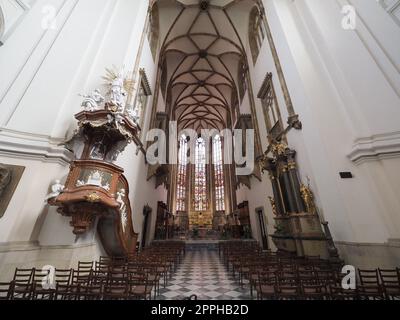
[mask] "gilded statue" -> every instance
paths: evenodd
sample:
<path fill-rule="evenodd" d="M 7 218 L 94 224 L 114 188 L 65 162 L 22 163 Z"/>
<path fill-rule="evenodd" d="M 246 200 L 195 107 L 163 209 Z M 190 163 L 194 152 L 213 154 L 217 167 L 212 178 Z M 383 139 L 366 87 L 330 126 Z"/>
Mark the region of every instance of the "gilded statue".
<path fill-rule="evenodd" d="M 275 199 L 272 197 L 270 196 L 268 197 L 271 205 L 273 214 L 276 216 L 278 215 L 276 204 Z"/>
<path fill-rule="evenodd" d="M 300 193 L 304 203 L 306 207 L 306 211 L 313 214 L 316 213 L 316 208 L 314 200 L 314 196 L 312 192 L 309 187 L 303 184 L 301 184 L 300 189 Z"/>
<path fill-rule="evenodd" d="M 260 159 L 259 158 L 258 163 L 262 172 L 263 174 L 264 172 L 268 167 L 268 164 L 270 159 L 265 152 Z"/>
<path fill-rule="evenodd" d="M 271 151 L 273 152 L 275 156 L 278 156 L 283 155 L 288 147 L 287 145 L 281 142 L 279 143 L 273 143 L 271 147 Z"/>

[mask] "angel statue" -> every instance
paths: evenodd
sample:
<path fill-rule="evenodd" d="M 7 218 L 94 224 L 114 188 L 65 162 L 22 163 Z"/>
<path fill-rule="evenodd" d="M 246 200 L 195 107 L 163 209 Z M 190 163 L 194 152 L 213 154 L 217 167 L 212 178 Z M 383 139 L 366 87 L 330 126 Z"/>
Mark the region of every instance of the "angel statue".
<path fill-rule="evenodd" d="M 126 195 L 125 190 L 126 189 L 119 189 L 121 190 L 117 192 L 117 197 L 116 201 L 120 204 L 121 222 L 123 232 L 125 232 L 127 221 L 128 218 L 127 215 L 126 205 L 124 199 Z"/>
<path fill-rule="evenodd" d="M 137 107 L 129 106 L 126 112 L 129 118 L 136 124 L 138 124 L 140 118 L 139 113 L 139 111 Z"/>
<path fill-rule="evenodd" d="M 95 89 L 90 95 L 81 95 L 84 99 L 81 106 L 83 107 L 85 111 L 89 111 L 90 112 L 95 111 L 100 109 L 100 105 L 105 99 L 101 94 L 100 90 L 99 89 Z"/>
<path fill-rule="evenodd" d="M 64 184 L 63 186 L 60 182 L 60 180 L 55 180 L 53 185 L 51 187 L 51 193 L 50 193 L 45 197 L 45 201 L 56 198 L 64 189 Z"/>
<path fill-rule="evenodd" d="M 316 213 L 316 208 L 313 194 L 309 187 L 303 184 L 301 184 L 300 189 L 300 193 L 304 203 L 306 207 L 306 211 L 311 214 Z"/>

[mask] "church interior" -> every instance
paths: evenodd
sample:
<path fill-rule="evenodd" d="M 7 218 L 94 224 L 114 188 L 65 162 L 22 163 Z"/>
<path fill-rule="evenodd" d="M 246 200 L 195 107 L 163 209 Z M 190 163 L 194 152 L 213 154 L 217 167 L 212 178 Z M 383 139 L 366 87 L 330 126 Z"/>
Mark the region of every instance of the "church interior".
<path fill-rule="evenodd" d="M 0 300 L 400 300 L 400 0 L 0 0 Z"/>

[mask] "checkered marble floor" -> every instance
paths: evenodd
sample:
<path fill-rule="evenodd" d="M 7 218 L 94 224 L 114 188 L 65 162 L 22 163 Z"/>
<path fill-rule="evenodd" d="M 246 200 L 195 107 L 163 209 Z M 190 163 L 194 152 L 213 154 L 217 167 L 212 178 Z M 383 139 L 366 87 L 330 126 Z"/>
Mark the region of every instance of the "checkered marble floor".
<path fill-rule="evenodd" d="M 203 248 L 186 252 L 184 260 L 179 267 L 177 271 L 168 282 L 167 287 L 160 289 L 160 295 L 156 298 L 159 300 L 181 300 L 195 294 L 199 300 L 247 300 L 251 299 L 250 292 L 247 284 L 242 289 L 235 280 L 230 276 L 221 262 L 218 255 L 218 251 Z"/>

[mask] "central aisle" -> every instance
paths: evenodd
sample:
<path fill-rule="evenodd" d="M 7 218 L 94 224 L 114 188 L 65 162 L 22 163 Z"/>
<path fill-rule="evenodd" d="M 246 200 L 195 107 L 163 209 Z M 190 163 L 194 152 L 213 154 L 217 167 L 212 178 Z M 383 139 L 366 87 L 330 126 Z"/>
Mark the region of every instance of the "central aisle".
<path fill-rule="evenodd" d="M 221 262 L 218 255 L 218 251 L 204 248 L 198 248 L 198 249 L 187 251 L 184 260 L 172 278 L 168 283 L 167 287 L 160 289 L 160 295 L 156 298 L 159 300 L 182 300 L 194 294 L 200 300 L 247 300 L 251 299 L 250 292 L 247 284 L 242 289 L 234 279 L 230 276 Z"/>

